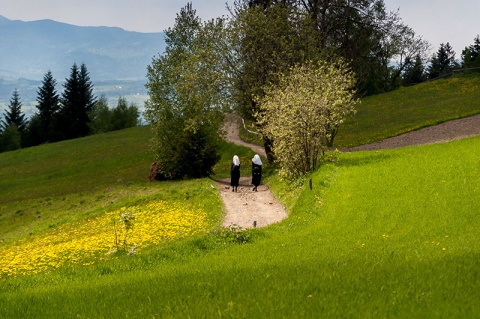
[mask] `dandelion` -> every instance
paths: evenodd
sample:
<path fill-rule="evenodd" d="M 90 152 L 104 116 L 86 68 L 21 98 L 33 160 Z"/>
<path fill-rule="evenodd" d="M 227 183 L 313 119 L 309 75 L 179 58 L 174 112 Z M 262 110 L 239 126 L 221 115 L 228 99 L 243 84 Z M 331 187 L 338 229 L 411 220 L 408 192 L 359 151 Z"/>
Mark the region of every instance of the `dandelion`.
<path fill-rule="evenodd" d="M 49 271 L 60 267 L 65 264 L 89 265 L 105 260 L 119 249 L 115 245 L 115 238 L 124 238 L 126 243 L 127 233 L 129 242 L 133 243 L 127 253 L 132 255 L 149 246 L 207 231 L 209 226 L 206 220 L 207 214 L 201 210 L 176 203 L 170 203 L 163 201 L 157 201 L 109 212 L 101 216 L 62 226 L 38 236 L 27 240 L 23 240 L 9 246 L 0 246 L 0 277 Z M 123 226 L 113 231 L 112 220 L 118 220 L 119 216 Z"/>

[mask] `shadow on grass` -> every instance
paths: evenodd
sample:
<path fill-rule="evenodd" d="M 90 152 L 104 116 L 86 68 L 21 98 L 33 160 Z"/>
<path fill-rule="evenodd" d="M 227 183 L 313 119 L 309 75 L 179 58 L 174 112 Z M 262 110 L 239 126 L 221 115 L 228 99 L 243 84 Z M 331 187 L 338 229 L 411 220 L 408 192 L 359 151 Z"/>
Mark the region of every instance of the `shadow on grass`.
<path fill-rule="evenodd" d="M 341 157 L 336 165 L 339 167 L 356 167 L 368 165 L 375 163 L 379 163 L 387 161 L 399 156 L 396 152 L 380 151 L 371 151 L 369 152 L 365 152 L 347 153 Z"/>

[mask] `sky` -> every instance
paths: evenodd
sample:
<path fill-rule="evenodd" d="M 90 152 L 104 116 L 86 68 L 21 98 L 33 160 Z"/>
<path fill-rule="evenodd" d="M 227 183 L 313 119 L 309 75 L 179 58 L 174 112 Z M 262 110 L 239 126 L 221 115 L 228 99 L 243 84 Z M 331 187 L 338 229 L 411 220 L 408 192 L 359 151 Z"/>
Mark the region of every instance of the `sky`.
<path fill-rule="evenodd" d="M 80 26 L 110 26 L 119 27 L 129 31 L 146 32 L 161 32 L 174 25 L 176 15 L 188 2 L 192 2 L 192 7 L 197 10 L 197 15 L 203 20 L 219 17 L 227 14 L 226 3 L 232 4 L 234 0 L 105 0 L 0 0 L 0 15 L 12 20 L 34 21 L 35 20 L 48 19 Z"/>
<path fill-rule="evenodd" d="M 81 26 L 111 26 L 120 27 L 128 31 L 147 32 L 161 32 L 173 26 L 176 15 L 187 2 L 192 2 L 193 8 L 197 10 L 197 14 L 203 21 L 228 14 L 226 3 L 232 5 L 233 0 L 193 0 L 189 1 L 167 0 L 0 0 L 0 15 L 13 20 L 33 21 L 43 19 L 49 19 Z M 480 10 L 480 0 L 384 0 L 387 10 L 392 11 L 399 9 L 400 17 L 408 25 L 419 35 L 431 44 L 432 53 L 438 50 L 440 43 L 449 42 L 455 51 L 458 60 L 464 47 L 473 44 L 473 40 L 480 31 L 480 22 L 477 17 Z"/>
<path fill-rule="evenodd" d="M 431 44 L 432 53 L 437 51 L 441 43 L 450 43 L 456 53 L 456 58 L 460 60 L 463 49 L 473 43 L 475 38 L 480 32 L 480 21 L 478 17 L 480 10 L 480 0 L 383 0 L 388 11 L 395 11 L 399 8 L 399 13 L 404 23 L 413 29 L 417 35 L 421 36 Z"/>

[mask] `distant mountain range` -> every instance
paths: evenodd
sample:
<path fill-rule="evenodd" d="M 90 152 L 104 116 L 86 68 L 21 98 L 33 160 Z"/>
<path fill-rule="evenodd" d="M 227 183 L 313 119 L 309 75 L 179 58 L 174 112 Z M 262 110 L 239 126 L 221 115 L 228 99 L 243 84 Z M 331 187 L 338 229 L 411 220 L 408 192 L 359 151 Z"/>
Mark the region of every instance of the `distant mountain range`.
<path fill-rule="evenodd" d="M 2 75 L 19 78 L 25 78 L 35 80 L 41 80 L 47 71 L 51 70 L 55 77 L 63 78 L 67 77 L 74 62 L 78 64 L 85 63 L 93 79 L 100 81 L 105 80 L 137 80 L 145 78 L 147 64 L 151 63 L 152 57 L 164 51 L 165 47 L 163 33 L 143 33 L 126 31 L 120 28 L 110 27 L 81 27 L 49 20 L 43 20 L 28 22 L 13 20 L 0 16 L 0 71 Z"/>
<path fill-rule="evenodd" d="M 120 28 L 112 27 L 81 27 L 49 20 L 43 20 L 28 22 L 13 20 L 0 16 L 0 102 L 9 101 L 14 88 L 19 90 L 20 96 L 27 104 L 30 102 L 46 72 L 50 70 L 58 83 L 62 83 L 70 74 L 70 70 L 74 62 L 78 65 L 85 63 L 95 86 L 102 86 L 106 95 L 112 94 L 111 89 L 118 96 L 146 93 L 143 85 L 146 80 L 147 67 L 152 61 L 153 57 L 163 53 L 165 49 L 164 33 L 143 33 L 126 31 Z M 132 85 L 141 88 L 143 92 L 126 91 L 122 93 L 122 87 L 132 89 Z M 58 91 L 63 91 L 59 86 Z"/>

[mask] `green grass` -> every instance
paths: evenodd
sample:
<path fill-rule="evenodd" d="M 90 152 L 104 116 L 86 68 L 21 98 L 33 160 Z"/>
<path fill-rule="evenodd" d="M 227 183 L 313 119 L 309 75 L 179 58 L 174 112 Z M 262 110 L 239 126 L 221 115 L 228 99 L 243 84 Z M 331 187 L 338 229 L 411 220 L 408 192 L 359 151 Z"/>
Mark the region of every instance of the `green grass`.
<path fill-rule="evenodd" d="M 480 137 L 450 143 L 375 152 L 343 153 L 337 164 L 328 164 L 311 176 L 314 190 L 304 186 L 294 189 L 270 176 L 270 182 L 276 193 L 284 199 L 291 212 L 290 217 L 282 223 L 252 232 L 252 242 L 242 245 L 213 240 L 211 236 L 199 236 L 149 250 L 135 257 L 126 257 L 88 267 L 65 267 L 52 274 L 11 278 L 1 282 L 0 296 L 7 306 L 0 308 L 0 317 L 138 317 L 269 317 L 282 318 L 303 317 L 394 318 L 475 317 L 479 312 L 478 300 L 480 296 L 478 270 L 479 243 L 478 238 L 480 202 L 475 200 L 480 192 L 480 160 L 473 150 L 480 148 Z"/>
<path fill-rule="evenodd" d="M 335 147 L 350 147 L 369 143 L 450 120 L 466 117 L 480 113 L 480 77 L 476 75 L 462 75 L 420 84 L 415 86 L 401 88 L 392 92 L 364 98 L 357 108 L 357 114 L 342 126 L 334 142 Z"/>
<path fill-rule="evenodd" d="M 148 248 L 134 256 L 116 255 L 112 259 L 89 266 L 67 265 L 49 273 L 0 278 L 0 318 L 186 318 L 221 317 L 246 318 L 474 318 L 480 313 L 479 241 L 480 181 L 480 137 L 440 144 L 383 151 L 329 154 L 329 160 L 316 172 L 296 184 L 287 183 L 270 174 L 265 180 L 288 209 L 290 216 L 279 224 L 246 232 L 222 231 L 216 229 L 223 213 L 213 180 L 207 179 L 148 183 L 147 178 L 151 157 L 147 151 L 149 131 L 144 127 L 9 153 L 0 154 L 0 239 L 0 249 L 21 238 L 31 238 L 59 225 L 95 216 L 109 209 L 162 199 L 198 206 L 209 213 L 212 232 Z M 216 178 L 228 177 L 231 157 L 237 153 L 245 164 L 253 154 L 250 150 L 224 143 L 221 149 L 222 159 L 216 168 Z M 430 119 L 426 117 L 420 126 L 428 125 Z M 425 106 L 431 109 L 440 110 L 438 105 Z M 312 191 L 308 186 L 308 178 L 312 179 Z M 67 177 L 76 175 L 75 184 Z M 360 117 L 357 123 L 367 122 Z"/>
<path fill-rule="evenodd" d="M 131 129 L 62 142 L 44 145 L 1 154 L 2 168 L 0 172 L 0 204 L 49 196 L 60 196 L 66 194 L 83 192 L 113 184 L 138 183 L 148 179 L 149 167 L 153 160 L 153 156 L 148 147 L 150 132 L 148 127 L 137 127 Z"/>

